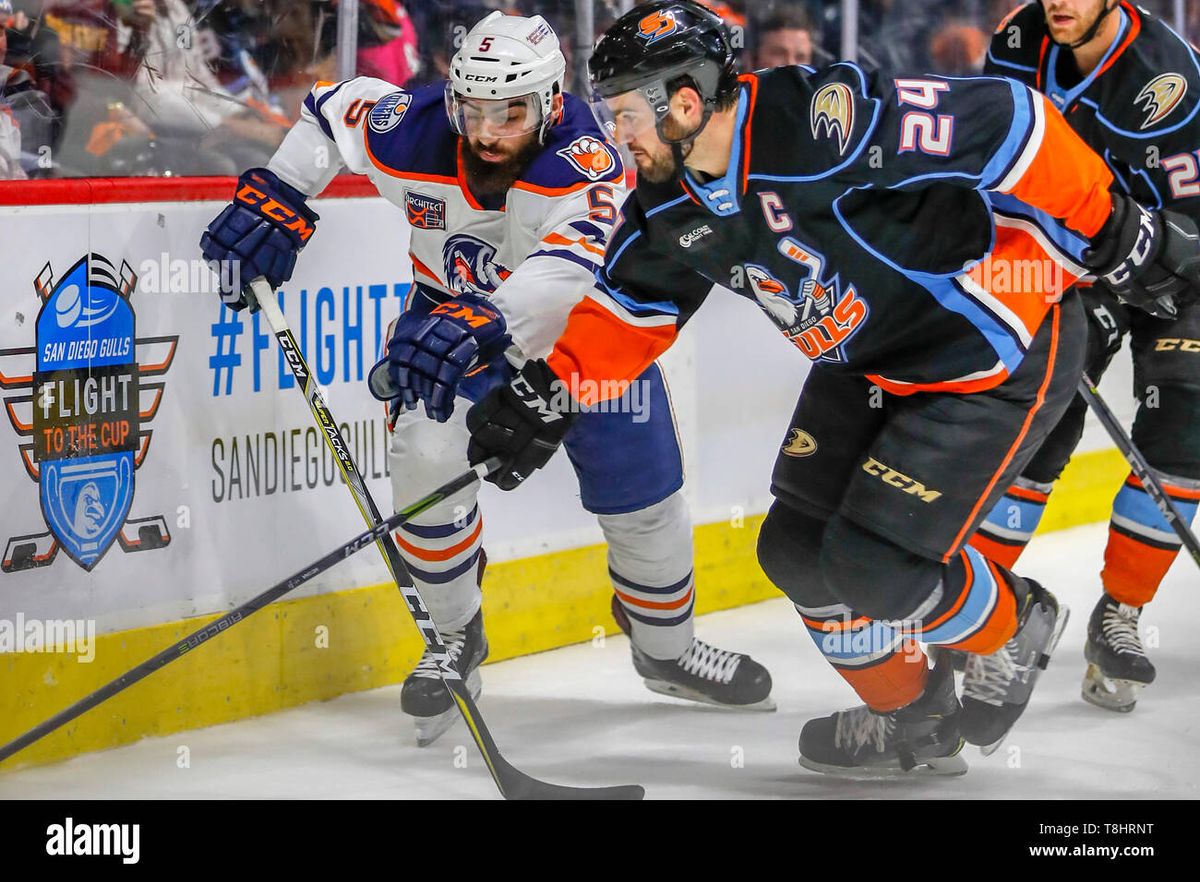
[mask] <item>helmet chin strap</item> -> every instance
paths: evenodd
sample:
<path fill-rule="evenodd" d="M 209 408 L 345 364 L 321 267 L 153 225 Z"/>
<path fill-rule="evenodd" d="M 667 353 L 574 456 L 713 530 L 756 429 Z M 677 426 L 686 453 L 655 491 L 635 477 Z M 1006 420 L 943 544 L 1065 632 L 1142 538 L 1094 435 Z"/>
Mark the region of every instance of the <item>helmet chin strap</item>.
<path fill-rule="evenodd" d="M 670 139 L 663 133 L 663 121 L 659 121 L 656 125 L 656 129 L 659 139 L 670 145 L 675 164 L 676 178 L 682 180 L 685 170 L 683 148 L 692 144 L 699 135 L 703 132 L 712 116 L 713 108 L 710 104 L 706 103 L 703 112 L 702 118 L 699 124 L 693 132 L 681 139 Z"/>
<path fill-rule="evenodd" d="M 1080 48 L 1093 40 L 1107 17 L 1120 6 L 1119 2 L 1112 6 L 1108 5 L 1109 0 L 1104 0 L 1104 6 L 1093 23 L 1079 39 L 1071 43 L 1059 43 L 1055 41 L 1057 45 L 1073 50 Z"/>

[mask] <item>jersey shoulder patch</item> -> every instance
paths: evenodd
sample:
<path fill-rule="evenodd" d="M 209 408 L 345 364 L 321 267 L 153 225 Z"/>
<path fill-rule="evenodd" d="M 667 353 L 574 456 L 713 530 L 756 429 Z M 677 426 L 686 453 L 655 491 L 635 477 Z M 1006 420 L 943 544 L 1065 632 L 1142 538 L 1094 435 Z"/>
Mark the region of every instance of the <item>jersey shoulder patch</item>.
<path fill-rule="evenodd" d="M 872 94 L 872 81 L 856 64 L 840 62 L 818 70 L 801 67 L 781 67 L 757 73 L 752 122 L 751 173 L 812 178 L 832 174 L 853 160 L 874 128 L 882 108 L 880 100 Z M 797 137 L 805 143 L 796 144 Z"/>
<path fill-rule="evenodd" d="M 1194 122 L 1200 107 L 1200 53 L 1158 18 L 1139 10 L 1140 29 L 1127 49 L 1108 73 L 1113 84 L 1101 110 L 1105 123 L 1111 128 L 1139 138 L 1175 130 L 1185 123 Z"/>
<path fill-rule="evenodd" d="M 1043 42 L 1047 39 L 1048 35 L 1041 3 L 1033 2 L 1017 7 L 1001 21 L 992 37 L 986 61 L 985 74 L 999 74 L 1030 82 L 1035 79 Z"/>
<path fill-rule="evenodd" d="M 563 119 L 550 129 L 543 148 L 524 171 L 517 186 L 523 185 L 535 191 L 567 192 L 597 182 L 620 182 L 624 176 L 624 170 L 618 150 L 605 138 L 584 102 L 565 93 Z"/>
<path fill-rule="evenodd" d="M 407 173 L 446 176 L 456 176 L 456 137 L 451 129 L 445 112 L 443 83 L 435 83 L 410 91 L 398 89 L 370 102 L 363 102 L 358 108 L 352 103 L 347 109 L 343 123 L 351 127 L 361 127 L 371 161 L 377 166 L 400 175 Z"/>

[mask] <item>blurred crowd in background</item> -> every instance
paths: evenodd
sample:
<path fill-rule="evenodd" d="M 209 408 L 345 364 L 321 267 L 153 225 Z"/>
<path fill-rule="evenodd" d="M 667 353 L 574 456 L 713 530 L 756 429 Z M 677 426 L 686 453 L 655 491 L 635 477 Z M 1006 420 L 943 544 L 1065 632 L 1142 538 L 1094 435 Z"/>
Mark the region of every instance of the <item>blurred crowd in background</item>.
<path fill-rule="evenodd" d="M 0 180 L 46 177 L 133 175 L 229 175 L 265 163 L 299 113 L 301 102 L 315 80 L 339 80 L 338 43 L 339 0 L 0 0 Z M 356 72 L 410 88 L 444 78 L 449 59 L 471 26 L 493 9 L 524 15 L 542 14 L 557 31 L 568 59 L 568 91 L 585 92 L 578 63 L 587 47 L 617 16 L 636 3 L 631 0 L 588 0 L 591 25 L 579 33 L 575 0 L 358 0 Z M 862 65 L 887 71 L 967 74 L 981 70 L 991 32 L 1017 0 L 859 0 L 857 54 Z M 743 70 L 800 63 L 820 66 L 841 57 L 842 0 L 716 0 L 709 4 L 733 26 Z M 1200 38 L 1200 0 L 1189 0 L 1187 30 L 1193 42 Z M 1140 4 L 1173 22 L 1171 0 L 1145 0 Z"/>

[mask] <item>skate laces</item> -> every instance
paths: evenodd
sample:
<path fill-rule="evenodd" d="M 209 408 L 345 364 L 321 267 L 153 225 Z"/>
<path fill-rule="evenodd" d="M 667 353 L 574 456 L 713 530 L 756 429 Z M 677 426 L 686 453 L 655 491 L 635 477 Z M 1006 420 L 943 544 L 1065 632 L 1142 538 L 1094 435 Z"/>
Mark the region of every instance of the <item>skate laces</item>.
<path fill-rule="evenodd" d="M 1123 603 L 1107 605 L 1102 618 L 1101 629 L 1105 639 L 1116 652 L 1145 657 L 1145 652 L 1138 632 L 1140 609 Z"/>
<path fill-rule="evenodd" d="M 742 654 L 716 648 L 694 637 L 691 645 L 677 660 L 677 664 L 687 672 L 704 679 L 715 681 L 725 684 L 730 682 L 742 659 Z"/>
<path fill-rule="evenodd" d="M 451 660 L 456 666 L 464 650 L 466 641 L 466 628 L 459 630 L 442 632 L 442 639 Z M 439 665 L 436 659 L 427 647 L 411 676 L 433 679 L 440 679 Z"/>
<path fill-rule="evenodd" d="M 1016 662 L 1017 649 L 1015 640 L 1011 640 L 998 651 L 989 655 L 968 654 L 963 683 L 964 694 L 977 700 L 992 704 L 1003 704 L 1010 687 L 1015 680 L 1022 679 L 1028 668 Z"/>
<path fill-rule="evenodd" d="M 864 705 L 837 713 L 834 740 L 835 748 L 847 747 L 852 753 L 869 744 L 880 754 L 887 750 L 887 738 L 895 724 L 890 714 L 879 714 L 872 712 L 868 706 Z"/>

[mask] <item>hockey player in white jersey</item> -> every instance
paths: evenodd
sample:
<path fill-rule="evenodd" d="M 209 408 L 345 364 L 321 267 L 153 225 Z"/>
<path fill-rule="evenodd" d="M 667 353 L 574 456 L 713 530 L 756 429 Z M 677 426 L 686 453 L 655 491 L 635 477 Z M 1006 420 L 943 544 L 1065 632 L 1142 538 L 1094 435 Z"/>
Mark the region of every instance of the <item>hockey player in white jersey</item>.
<path fill-rule="evenodd" d="M 573 306 L 591 286 L 626 190 L 620 156 L 602 134 L 584 103 L 562 91 L 565 62 L 552 28 L 541 18 L 492 14 L 473 27 L 451 62 L 450 81 L 407 92 L 381 80 L 360 77 L 340 83 L 317 83 L 304 103 L 303 114 L 267 167 L 243 174 L 234 201 L 210 226 L 201 243 L 209 260 L 240 260 L 243 280 L 263 275 L 276 287 L 286 281 L 318 218 L 305 201 L 322 190 L 342 166 L 371 178 L 382 196 L 405 211 L 411 230 L 412 294 L 388 334 L 387 355 L 372 371 L 369 384 L 376 397 L 394 402 L 390 463 L 395 505 L 405 504 L 468 468 L 465 410 L 492 388 L 507 383 L 526 359 L 548 355 Z M 654 691 L 721 705 L 771 709 L 769 672 L 749 656 L 713 647 L 695 638 L 691 522 L 681 493 L 683 464 L 663 374 L 655 363 L 639 380 L 646 420 L 621 407 L 582 415 L 565 441 L 586 509 L 596 514 L 608 543 L 614 615 L 631 638 L 634 667 Z M 481 688 L 478 668 L 488 653 L 481 611 L 482 519 L 473 486 L 407 523 L 396 534 L 397 545 L 440 631 L 474 694 Z M 418 744 L 428 744 L 455 719 L 451 702 L 427 653 L 403 685 L 401 707 L 416 720 Z M 235 310 L 248 304 L 238 291 L 224 299 Z"/>

